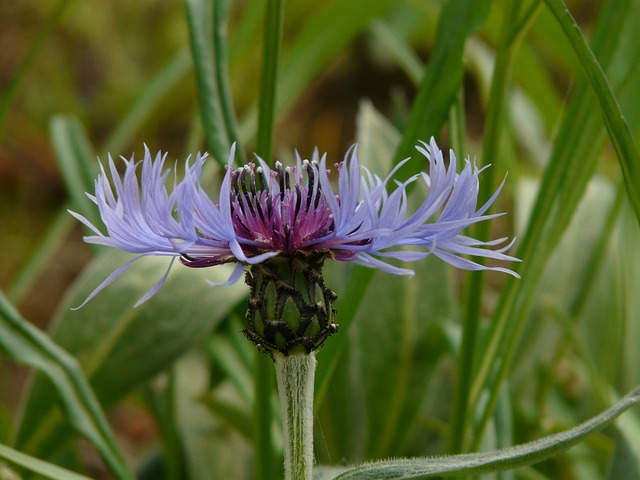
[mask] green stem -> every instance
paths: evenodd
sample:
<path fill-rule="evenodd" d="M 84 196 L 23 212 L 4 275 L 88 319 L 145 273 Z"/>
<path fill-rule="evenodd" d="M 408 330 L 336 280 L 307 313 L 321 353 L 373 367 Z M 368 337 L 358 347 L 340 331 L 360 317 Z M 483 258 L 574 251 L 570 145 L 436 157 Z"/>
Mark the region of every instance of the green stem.
<path fill-rule="evenodd" d="M 312 479 L 313 459 L 313 405 L 315 369 L 317 364 L 315 353 L 307 354 L 294 354 L 286 356 L 279 353 L 274 353 L 283 424 L 285 457 L 285 480 L 308 480 Z"/>

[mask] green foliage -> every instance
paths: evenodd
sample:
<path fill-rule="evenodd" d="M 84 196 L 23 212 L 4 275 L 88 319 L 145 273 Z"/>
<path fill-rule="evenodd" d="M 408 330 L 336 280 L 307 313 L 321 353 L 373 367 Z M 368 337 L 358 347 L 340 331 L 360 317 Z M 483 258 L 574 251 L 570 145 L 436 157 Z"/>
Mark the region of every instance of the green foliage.
<path fill-rule="evenodd" d="M 639 0 L 601 0 L 592 12 L 569 0 L 405 2 L 378 0 L 280 2 L 187 0 L 178 6 L 136 6 L 153 20 L 153 28 L 141 26 L 123 6 L 99 6 L 113 15 L 95 15 L 79 3 L 61 0 L 44 7 L 26 7 L 40 22 L 18 58 L 0 99 L 1 138 L 24 143 L 24 117 L 34 117 L 42 133 L 61 197 L 50 214 L 49 226 L 22 255 L 20 271 L 3 276 L 9 299 L 0 296 L 0 350 L 11 359 L 36 369 L 23 392 L 11 439 L 3 419 L 0 457 L 13 468 L 56 479 L 77 478 L 78 435 L 89 440 L 115 478 L 132 478 L 136 469 L 142 478 L 277 478 L 281 473 L 282 439 L 271 360 L 242 338 L 245 286 L 211 287 L 205 282 L 226 280 L 227 266 L 198 270 L 175 267 L 158 295 L 134 310 L 132 306 L 167 271 L 167 259 L 143 258 L 80 310 L 72 310 L 129 256 L 95 249 L 85 254 L 93 256 L 50 313 L 46 334 L 16 312 L 37 303 L 39 281 L 56 282 L 54 265 L 78 254 L 64 250 L 77 233 L 67 207 L 99 224 L 98 212 L 84 194 L 93 190 L 97 151 L 129 157 L 131 145 L 183 149 L 169 154 L 171 160 L 201 148 L 225 165 L 231 143 L 237 142 L 239 159 L 256 149 L 267 159 L 282 148 L 328 148 L 331 164 L 355 137 L 362 162 L 372 172 L 384 176 L 399 160 L 413 155 L 415 142 L 435 136 L 490 168 L 482 173 L 482 198 L 486 199 L 509 171 L 497 211 L 510 213 L 486 226 L 509 237 L 515 231 L 520 280 L 491 275 L 460 275 L 433 257 L 415 265 L 415 278 L 399 278 L 337 261 L 326 266 L 326 285 L 338 293 L 336 321 L 341 327 L 318 354 L 315 409 L 316 478 L 424 478 L 468 475 L 477 478 L 637 478 L 640 467 L 640 418 L 636 408 L 619 415 L 638 402 L 640 347 L 640 230 L 640 160 L 635 139 L 640 131 Z M 152 413 L 162 447 L 147 444 L 143 455 L 128 446 L 123 456 L 102 409 L 130 408 L 131 403 Z M 101 58 L 99 75 L 73 61 L 74 54 Z M 78 68 L 92 80 L 106 78 L 95 89 L 71 81 Z M 422 170 L 424 165 L 418 158 L 403 167 L 403 178 Z M 76 36 L 86 40 L 86 50 L 65 48 Z M 3 215 L 22 209 L 0 203 Z"/>

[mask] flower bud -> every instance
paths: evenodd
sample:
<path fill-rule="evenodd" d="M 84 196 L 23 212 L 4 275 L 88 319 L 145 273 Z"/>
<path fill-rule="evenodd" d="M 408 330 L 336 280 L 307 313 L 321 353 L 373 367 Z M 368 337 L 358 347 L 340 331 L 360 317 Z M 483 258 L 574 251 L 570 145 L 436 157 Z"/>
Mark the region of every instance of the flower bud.
<path fill-rule="evenodd" d="M 320 348 L 328 336 L 338 331 L 338 325 L 334 323 L 335 311 L 333 304 L 337 295 L 325 286 L 322 271 L 325 255 L 315 252 L 310 254 L 299 253 L 293 256 L 278 256 L 250 267 L 246 274 L 245 280 L 250 288 L 246 318 L 247 328 L 242 332 L 260 348 L 271 354 L 277 351 L 285 355 L 292 353 L 310 353 Z"/>

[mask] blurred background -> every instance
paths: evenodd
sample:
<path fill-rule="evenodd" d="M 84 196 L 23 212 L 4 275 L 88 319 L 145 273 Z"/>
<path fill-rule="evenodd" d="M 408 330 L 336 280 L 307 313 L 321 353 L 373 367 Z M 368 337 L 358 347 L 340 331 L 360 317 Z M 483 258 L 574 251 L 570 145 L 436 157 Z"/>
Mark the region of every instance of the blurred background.
<path fill-rule="evenodd" d="M 25 318 L 45 329 L 66 290 L 94 254 L 81 240 L 82 228 L 61 219 L 61 208 L 70 203 L 52 135 L 57 115 L 74 118 L 86 133 L 93 157 L 142 155 L 144 143 L 153 151 L 169 151 L 169 158 L 181 160 L 191 153 L 207 150 L 198 112 L 197 92 L 189 51 L 189 38 L 183 2 L 175 0 L 144 0 L 135 2 L 115 0 L 0 0 L 0 275 L 0 287 L 13 301 Z M 341 47 L 330 51 L 306 77 L 297 80 L 278 116 L 274 144 L 275 157 L 287 157 L 296 148 L 304 155 L 317 146 L 337 162 L 357 136 L 357 118 L 365 99 L 393 125 L 402 130 L 416 92 L 416 78 L 411 74 L 423 65 L 399 61 L 391 42 L 385 41 L 385 27 L 400 35 L 423 64 L 429 60 L 442 1 L 405 0 L 379 9 L 384 25 L 369 22 Z M 498 176 L 511 172 L 501 211 L 510 210 L 515 202 L 511 193 L 517 178 L 542 172 L 567 101 L 574 89 L 579 65 L 551 15 L 543 8 L 533 22 L 514 64 L 513 77 L 517 90 L 510 99 L 511 122 L 504 127 L 511 133 L 504 146 Z M 255 146 L 255 113 L 261 64 L 263 1 L 231 1 L 229 20 L 229 79 L 241 132 L 248 155 Z M 489 17 L 466 47 L 463 97 L 465 149 L 459 156 L 480 156 L 490 66 L 507 0 L 495 1 Z M 296 78 L 296 64 L 287 61 L 310 33 L 334 34 L 331 24 L 312 24 L 335 2 L 287 1 L 283 43 L 284 76 Z M 133 446 L 151 441 L 155 434 L 153 420 L 133 403 L 111 415 L 123 435 Z M 8 419 L 15 414 L 26 370 L 0 356 L 0 414 Z M 571 0 L 566 2 L 587 37 L 592 33 L 602 1 Z M 38 261 L 38 273 L 24 278 L 48 231 L 59 225 L 65 233 L 46 249 L 47 261 Z M 617 179 L 616 160 L 608 146 L 598 168 L 604 174 Z M 566 368 L 563 388 L 575 387 L 572 368 Z M 500 228 L 510 234 L 518 217 L 511 216 Z M 447 128 L 439 138 L 444 149 L 451 133 Z"/>
<path fill-rule="evenodd" d="M 99 155 L 104 157 L 110 143 L 119 147 L 112 156 L 140 154 L 144 142 L 152 151 L 161 150 L 178 159 L 207 147 L 198 135 L 197 95 L 188 54 L 189 40 L 182 1 L 168 0 L 125 1 L 23 0 L 17 2 L 3 1 L 0 11 L 0 88 L 3 110 L 0 149 L 0 235 L 4 253 L 0 258 L 0 285 L 6 292 L 65 200 L 65 189 L 51 143 L 50 127 L 53 116 L 61 114 L 77 116 Z M 308 152 L 316 146 L 338 159 L 354 140 L 358 107 L 363 98 L 370 99 L 376 108 L 400 125 L 416 90 L 411 80 L 370 31 L 364 31 L 325 64 L 278 122 L 275 145 L 282 151 Z M 261 60 L 261 32 L 262 12 L 259 2 L 236 1 L 231 3 L 229 49 L 231 86 L 238 117 L 243 119 L 257 100 Z M 549 69 L 536 72 L 537 76 L 547 75 L 539 89 L 544 93 L 546 129 L 551 130 L 560 113 L 558 109 L 570 90 L 574 60 L 565 45 L 553 43 L 553 32 L 546 38 L 545 31 L 558 29 L 543 11 L 527 40 L 528 52 Z M 46 280 L 22 306 L 24 315 L 43 326 L 65 285 L 86 260 L 77 231 L 67 239 L 74 247 L 52 259 Z M 388 10 L 387 20 L 396 25 L 420 57 L 427 62 L 441 1 L 406 2 Z M 124 133 L 118 128 L 136 100 L 164 69 L 171 69 L 170 87 L 162 91 L 161 98 L 132 131 Z M 323 8 L 313 2 L 293 2 L 285 7 L 284 56 L 306 21 Z M 469 71 L 466 80 L 466 115 L 470 142 L 481 142 L 483 116 L 476 80 Z M 599 1 L 569 1 L 570 10 L 587 33 L 598 13 Z M 496 41 L 500 2 L 496 2 L 496 11 L 478 35 L 490 47 Z M 472 149 L 464 155 L 480 153 Z"/>

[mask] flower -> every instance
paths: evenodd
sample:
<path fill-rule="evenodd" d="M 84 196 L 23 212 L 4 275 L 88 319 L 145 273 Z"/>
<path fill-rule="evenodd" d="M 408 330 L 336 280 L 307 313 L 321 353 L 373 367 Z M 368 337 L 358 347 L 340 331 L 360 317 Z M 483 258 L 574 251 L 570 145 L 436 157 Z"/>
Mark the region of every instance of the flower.
<path fill-rule="evenodd" d="M 296 166 L 284 167 L 277 161 L 273 170 L 262 159 L 234 170 L 235 145 L 231 148 L 226 173 L 221 185 L 217 202 L 210 197 L 200 180 L 206 156 L 198 154 L 192 164 L 187 160 L 183 179 L 175 182 L 170 192 L 166 185 L 170 170 L 165 168 L 166 154 L 158 153 L 153 159 L 147 147 L 142 162 L 124 159 L 125 169 L 122 177 L 109 156 L 109 175 L 103 167 L 95 183 L 95 195 L 87 195 L 97 205 L 106 229 L 106 234 L 77 212 L 70 212 L 96 234 L 83 238 L 86 242 L 114 247 L 137 255 L 113 273 L 85 299 L 85 303 L 118 277 L 134 262 L 143 256 L 156 255 L 172 257 L 167 273 L 138 301 L 138 305 L 154 295 L 162 285 L 176 257 L 187 267 L 199 268 L 231 263 L 238 264 L 226 284 L 235 283 L 247 267 L 265 263 L 275 258 L 313 257 L 321 263 L 325 259 L 347 261 L 401 275 L 412 275 L 414 271 L 388 263 L 390 258 L 411 263 L 432 254 L 458 268 L 469 270 L 497 270 L 518 276 L 505 267 L 485 266 L 465 257 L 474 256 L 503 261 L 519 261 L 504 253 L 514 242 L 495 250 L 489 248 L 506 242 L 506 238 L 485 242 L 461 234 L 465 227 L 503 214 L 485 214 L 501 190 L 502 184 L 485 204 L 477 208 L 480 171 L 467 160 L 460 173 L 456 172 L 456 156 L 451 150 L 448 167 L 435 140 L 415 147 L 429 161 L 429 173 L 420 173 L 390 188 L 394 174 L 410 159 L 402 160 L 384 180 L 359 164 L 356 145 L 350 149 L 341 163 L 334 165 L 338 172 L 337 188 L 331 185 L 326 156 L 315 151 L 309 161 L 296 156 Z M 409 185 L 422 180 L 428 188 L 427 196 L 418 208 L 410 212 L 406 193 Z"/>

